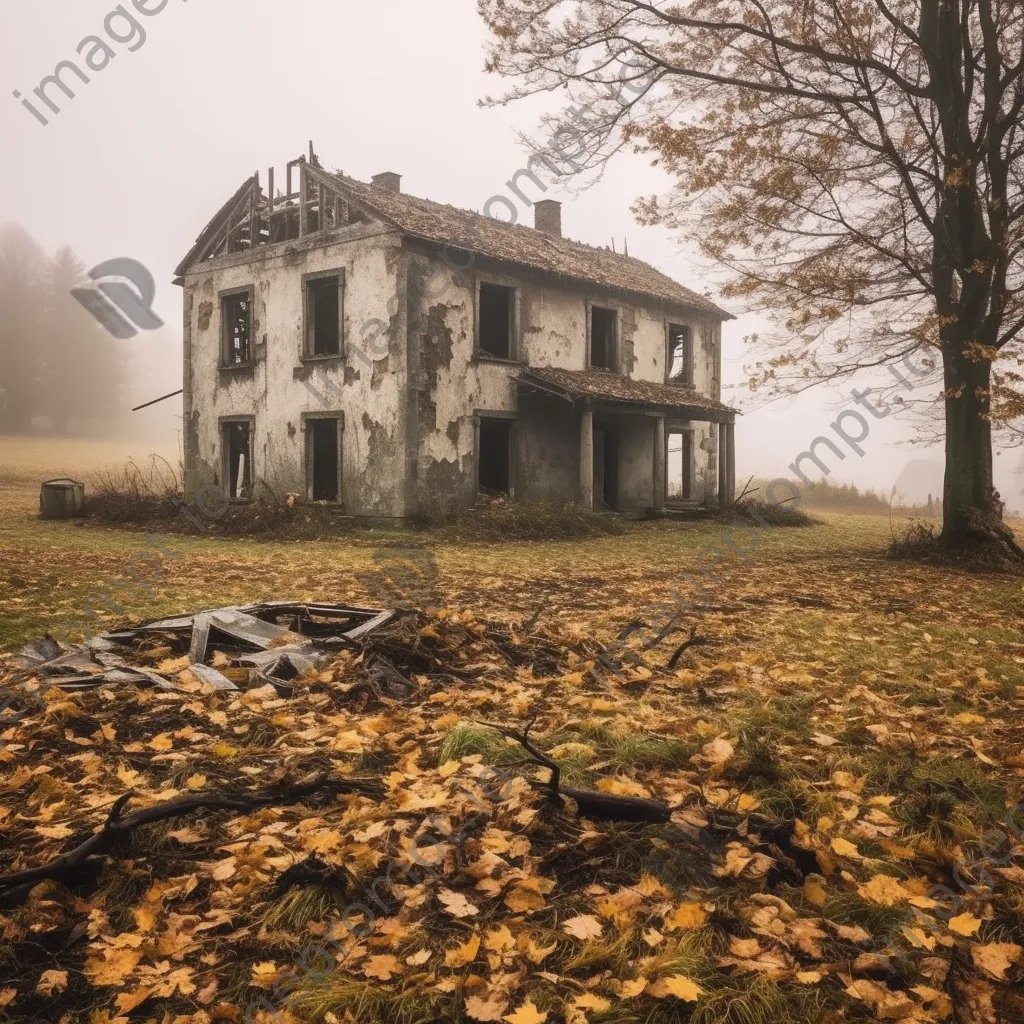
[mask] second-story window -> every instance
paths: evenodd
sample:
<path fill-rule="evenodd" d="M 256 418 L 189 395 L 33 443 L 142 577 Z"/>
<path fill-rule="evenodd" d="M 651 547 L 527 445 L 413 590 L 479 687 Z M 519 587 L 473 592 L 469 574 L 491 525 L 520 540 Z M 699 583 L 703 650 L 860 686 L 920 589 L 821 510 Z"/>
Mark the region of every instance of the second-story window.
<path fill-rule="evenodd" d="M 478 348 L 481 354 L 501 359 L 515 359 L 514 335 L 515 331 L 515 288 L 485 282 L 481 282 L 479 288 L 479 317 Z"/>
<path fill-rule="evenodd" d="M 692 384 L 694 379 L 693 368 L 693 357 L 692 334 L 691 330 L 687 325 L 669 324 L 668 331 L 668 377 L 669 381 Z"/>
<path fill-rule="evenodd" d="M 341 322 L 342 278 L 339 272 L 308 278 L 305 283 L 306 356 L 329 356 L 341 354 Z"/>
<path fill-rule="evenodd" d="M 251 288 L 222 295 L 221 302 L 222 341 L 222 365 L 227 366 L 246 364 L 252 361 L 252 293 Z"/>
<path fill-rule="evenodd" d="M 618 310 L 594 306 L 591 308 L 589 350 L 589 364 L 593 369 L 618 370 Z"/>

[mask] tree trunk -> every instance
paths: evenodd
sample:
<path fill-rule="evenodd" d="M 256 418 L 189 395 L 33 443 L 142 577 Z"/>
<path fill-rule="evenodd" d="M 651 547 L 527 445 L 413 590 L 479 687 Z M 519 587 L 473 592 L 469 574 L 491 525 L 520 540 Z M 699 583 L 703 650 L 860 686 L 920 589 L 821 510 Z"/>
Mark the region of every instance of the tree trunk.
<path fill-rule="evenodd" d="M 1003 506 L 993 484 L 992 435 L 989 413 L 989 391 L 991 384 L 991 362 L 966 356 L 958 345 L 957 350 L 945 356 L 945 468 L 942 541 L 946 547 L 957 551 L 988 546 L 996 549 L 994 553 L 1000 561 L 1024 565 L 1024 551 L 1017 544 L 1013 533 L 1002 521 Z"/>
<path fill-rule="evenodd" d="M 987 395 L 992 367 L 988 362 L 975 363 L 958 356 L 947 360 L 945 376 L 945 417 L 946 431 L 945 448 L 944 515 L 943 530 L 947 543 L 956 540 L 957 522 L 968 509 L 986 510 L 990 507 L 993 487 L 991 437 Z"/>

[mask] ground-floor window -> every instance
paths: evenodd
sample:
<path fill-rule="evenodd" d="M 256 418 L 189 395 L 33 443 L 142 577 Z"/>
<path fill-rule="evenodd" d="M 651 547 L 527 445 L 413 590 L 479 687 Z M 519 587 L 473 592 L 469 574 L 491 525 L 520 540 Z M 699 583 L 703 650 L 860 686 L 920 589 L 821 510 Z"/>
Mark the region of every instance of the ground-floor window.
<path fill-rule="evenodd" d="M 692 430 L 669 430 L 667 440 L 667 471 L 666 475 L 667 501 L 686 501 L 692 498 L 693 435 Z"/>
<path fill-rule="evenodd" d="M 340 418 L 331 417 L 306 419 L 307 475 L 307 485 L 308 497 L 314 501 L 336 502 L 340 500 L 341 471 L 340 454 Z"/>
<path fill-rule="evenodd" d="M 509 494 L 511 489 L 511 456 L 512 420 L 504 418 L 494 418 L 480 417 L 479 424 L 478 474 L 479 492 L 486 494 Z"/>
<path fill-rule="evenodd" d="M 224 479 L 227 486 L 227 496 L 232 499 L 244 499 L 252 496 L 252 470 L 251 445 L 252 425 L 250 421 L 230 421 L 222 424 L 222 446 L 224 467 Z"/>

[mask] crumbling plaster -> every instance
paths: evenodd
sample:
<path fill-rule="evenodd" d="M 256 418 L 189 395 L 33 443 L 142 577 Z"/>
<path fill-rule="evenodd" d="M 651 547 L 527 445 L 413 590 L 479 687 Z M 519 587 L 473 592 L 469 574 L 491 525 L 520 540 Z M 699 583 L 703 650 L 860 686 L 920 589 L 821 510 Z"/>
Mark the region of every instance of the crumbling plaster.
<path fill-rule="evenodd" d="M 441 259 L 412 255 L 413 278 L 430 281 L 434 300 L 410 291 L 410 360 L 420 362 L 416 378 L 419 432 L 416 438 L 415 505 L 424 511 L 469 504 L 475 495 L 478 414 L 515 414 L 521 410 L 516 378 L 523 365 L 587 370 L 588 306 L 605 306 L 619 310 L 621 371 L 636 379 L 665 382 L 668 323 L 689 325 L 693 339 L 694 383 L 698 391 L 720 398 L 716 344 L 720 342 L 721 324 L 701 320 L 681 310 L 664 310 L 597 289 L 547 281 L 532 272 L 479 264 L 467 272 L 455 273 Z M 541 454 L 527 435 L 539 431 L 535 417 L 520 415 L 513 478 L 515 497 L 527 500 L 566 500 L 566 484 L 578 480 L 578 413 L 564 402 L 547 408 L 546 416 L 556 415 L 569 443 Z M 477 288 L 482 281 L 518 288 L 518 316 L 514 360 L 498 360 L 476 352 Z M 620 417 L 620 498 L 622 507 L 639 509 L 652 504 L 653 419 L 641 415 Z M 702 489 L 704 481 L 717 481 L 714 469 L 714 430 L 709 423 L 693 422 L 696 498 L 713 497 L 716 488 Z"/>
<path fill-rule="evenodd" d="M 252 258 L 224 257 L 199 265 L 186 275 L 186 385 L 190 415 L 186 437 L 187 484 L 191 493 L 204 483 L 222 483 L 220 421 L 229 416 L 255 415 L 252 476 L 280 498 L 289 491 L 306 497 L 304 414 L 343 414 L 342 448 L 343 502 L 346 511 L 356 515 L 404 516 L 404 342 L 396 317 L 386 315 L 387 298 L 397 294 L 404 267 L 400 237 L 364 229 L 360 233 L 325 244 L 298 243 L 260 250 Z M 308 358 L 304 353 L 304 275 L 336 270 L 344 272 L 342 356 Z M 221 295 L 226 291 L 252 287 L 253 365 L 229 369 L 221 367 Z M 387 359 L 388 373 L 373 373 L 376 360 Z"/>
<path fill-rule="evenodd" d="M 507 266 L 477 260 L 468 271 L 455 272 L 433 247 L 409 243 L 380 224 L 362 225 L 325 240 L 309 239 L 204 262 L 186 274 L 186 456 L 188 489 L 221 481 L 221 420 L 230 416 L 254 415 L 253 474 L 279 497 L 290 491 L 306 497 L 304 413 L 342 414 L 342 505 L 350 514 L 385 517 L 443 513 L 472 503 L 476 492 L 477 422 L 479 414 L 518 414 L 513 484 L 518 499 L 570 499 L 579 474 L 578 408 L 557 399 L 520 399 L 515 378 L 523 365 L 586 370 L 588 309 L 593 304 L 619 309 L 621 370 L 638 380 L 665 381 L 668 322 L 690 325 L 694 343 L 694 384 L 699 391 L 720 399 L 720 324 L 681 310 Z M 343 356 L 321 359 L 303 357 L 303 276 L 335 269 L 344 271 Z M 518 288 L 515 360 L 501 361 L 476 353 L 476 294 L 481 280 Z M 651 416 L 622 416 L 619 479 L 623 506 L 641 508 L 650 503 L 654 429 Z M 220 369 L 222 292 L 253 288 L 254 359 L 252 367 Z M 695 498 L 712 497 L 716 487 L 714 427 L 694 421 Z"/>

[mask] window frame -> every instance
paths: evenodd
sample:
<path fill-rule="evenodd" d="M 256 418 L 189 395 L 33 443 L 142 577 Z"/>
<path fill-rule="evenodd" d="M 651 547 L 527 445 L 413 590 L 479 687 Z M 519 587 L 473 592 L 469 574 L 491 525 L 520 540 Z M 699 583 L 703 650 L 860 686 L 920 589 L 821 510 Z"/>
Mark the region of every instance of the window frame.
<path fill-rule="evenodd" d="M 513 284 L 490 277 L 485 276 L 476 278 L 474 294 L 475 303 L 474 318 L 474 360 L 509 364 L 519 363 L 521 347 L 520 327 L 521 321 L 521 290 L 518 284 Z M 505 357 L 496 355 L 481 348 L 481 292 L 484 285 L 503 288 L 512 292 L 512 299 L 510 307 L 509 344 L 509 356 Z"/>
<path fill-rule="evenodd" d="M 254 299 L 255 289 L 253 284 L 246 286 L 221 290 L 218 294 L 218 302 L 220 322 L 220 346 L 219 369 L 231 370 L 251 367 L 255 361 L 255 334 Z M 239 296 L 245 296 L 248 302 L 249 334 L 248 349 L 248 359 L 229 363 L 228 357 L 232 350 L 229 344 L 228 321 L 225 308 L 228 300 Z"/>
<path fill-rule="evenodd" d="M 666 320 L 665 333 L 666 358 L 665 377 L 666 383 L 677 383 L 690 386 L 695 386 L 695 352 L 694 339 L 695 331 L 692 324 L 676 321 Z M 672 342 L 672 328 L 680 328 L 685 329 L 687 336 L 686 344 L 687 356 L 682 377 L 675 378 L 671 375 L 673 347 Z"/>
<path fill-rule="evenodd" d="M 622 312 L 621 307 L 601 304 L 596 302 L 588 302 L 587 307 L 586 332 L 586 368 L 597 372 L 622 374 L 621 359 L 621 330 Z M 611 366 L 594 365 L 593 360 L 593 318 L 595 309 L 605 310 L 614 314 L 614 335 L 612 343 L 613 347 Z"/>
<path fill-rule="evenodd" d="M 344 412 L 340 410 L 323 410 L 325 411 L 305 412 L 301 413 L 301 421 L 304 440 L 304 480 L 305 502 L 312 503 L 322 500 L 313 498 L 313 447 L 312 442 L 313 434 L 307 425 L 312 421 L 335 421 L 337 429 L 337 467 L 338 495 L 334 502 L 324 501 L 324 505 L 341 506 L 344 500 L 344 462 L 343 443 L 345 424 Z"/>
<path fill-rule="evenodd" d="M 344 359 L 346 354 L 345 307 L 345 298 L 346 276 L 344 267 L 306 273 L 302 275 L 302 334 L 300 352 L 300 358 L 304 361 L 327 361 Z M 312 332 L 315 325 L 311 319 L 310 284 L 325 279 L 338 278 L 338 352 L 319 354 L 314 354 Z"/>
<path fill-rule="evenodd" d="M 249 435 L 249 473 L 251 490 L 255 492 L 256 476 L 254 462 L 256 416 L 251 414 L 219 416 L 218 420 L 222 490 L 226 500 L 232 503 L 246 504 L 254 500 L 254 492 L 248 497 L 233 497 L 229 494 L 231 487 L 230 447 L 226 442 L 226 429 L 232 425 L 242 423 L 248 425 Z"/>

